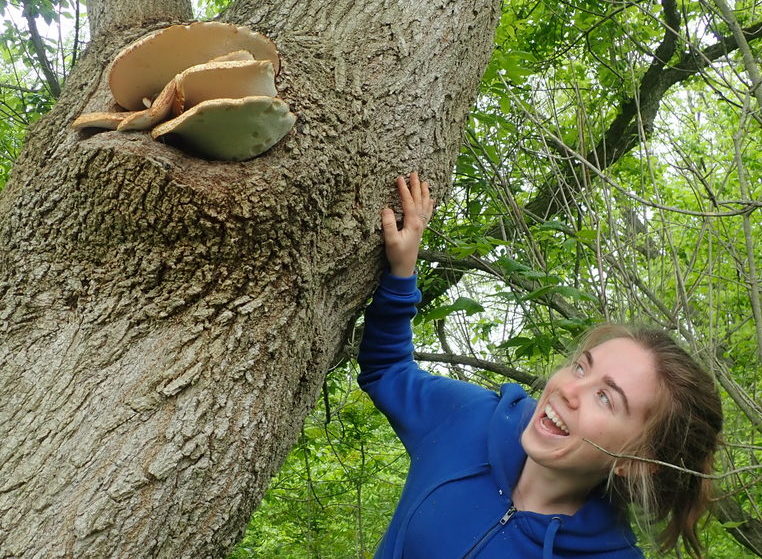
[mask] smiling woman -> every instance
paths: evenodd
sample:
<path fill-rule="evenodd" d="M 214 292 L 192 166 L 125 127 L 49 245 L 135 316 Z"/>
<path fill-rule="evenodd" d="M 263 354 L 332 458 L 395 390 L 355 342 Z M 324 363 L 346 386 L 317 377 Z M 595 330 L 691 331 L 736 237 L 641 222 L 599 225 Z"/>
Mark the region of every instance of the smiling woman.
<path fill-rule="evenodd" d="M 609 481 L 610 494 L 620 503 L 635 502 L 650 520 L 668 520 L 658 539 L 663 549 L 673 548 L 681 537 L 689 550 L 700 556 L 701 547 L 696 531 L 698 521 L 707 508 L 712 492 L 711 480 L 694 475 L 686 470 L 708 474 L 712 472 L 715 453 L 723 420 L 721 402 L 712 378 L 664 331 L 607 324 L 590 331 L 580 345 L 580 355 L 591 354 L 592 348 L 615 342 L 628 342 L 636 345 L 650 355 L 658 385 L 651 411 L 646 418 L 639 436 L 627 444 L 626 453 L 653 460 L 681 466 L 680 468 L 656 467 L 649 461 L 629 461 L 615 465 L 615 475 Z"/>
<path fill-rule="evenodd" d="M 404 214 L 404 226 L 400 231 L 389 208 L 381 214 L 389 269 L 366 312 L 364 335 L 358 358 L 362 371 L 357 380 L 390 422 L 411 456 L 411 466 L 401 499 L 377 553 L 376 558 L 532 558 L 592 557 L 600 559 L 642 559 L 626 517 L 630 503 L 639 506 L 638 515 L 647 522 L 666 520 L 666 528 L 658 538 L 663 550 L 675 547 L 681 537 L 688 553 L 696 558 L 702 555 L 695 528 L 709 501 L 709 482 L 686 471 L 710 472 L 722 422 L 720 400 L 711 378 L 668 335 L 657 331 L 605 325 L 592 330 L 568 364 L 551 377 L 537 403 L 516 385 L 504 384 L 499 395 L 477 386 L 424 372 L 414 363 L 410 323 L 420 297 L 414 272 L 421 235 L 433 209 L 427 184 L 411 173 L 409 187 L 401 177 L 397 180 Z M 655 467 L 651 460 L 679 465 L 683 468 Z M 641 458 L 620 459 L 622 454 Z"/>
<path fill-rule="evenodd" d="M 654 395 L 661 394 L 651 352 L 632 340 L 625 338 L 615 338 L 583 351 L 577 359 L 557 372 L 549 381 L 539 401 L 534 414 L 522 435 L 521 443 L 528 457 L 514 494 L 521 495 L 521 505 L 537 512 L 566 512 L 573 514 L 584 502 L 590 491 L 606 477 L 613 466 L 616 475 L 625 475 L 624 464 L 614 464 L 614 459 L 588 444 L 588 440 L 614 452 L 624 452 L 633 441 L 640 438 L 649 417 L 653 413 L 657 403 Z"/>

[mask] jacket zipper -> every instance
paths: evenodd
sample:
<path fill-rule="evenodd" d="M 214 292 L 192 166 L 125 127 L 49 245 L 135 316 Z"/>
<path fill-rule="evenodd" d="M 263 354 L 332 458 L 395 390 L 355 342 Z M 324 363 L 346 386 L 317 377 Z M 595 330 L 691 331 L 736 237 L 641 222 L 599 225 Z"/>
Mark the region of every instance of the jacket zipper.
<path fill-rule="evenodd" d="M 517 511 L 516 506 L 511 505 L 501 518 L 476 542 L 463 557 L 462 559 L 471 559 L 492 536 L 510 521 Z"/>

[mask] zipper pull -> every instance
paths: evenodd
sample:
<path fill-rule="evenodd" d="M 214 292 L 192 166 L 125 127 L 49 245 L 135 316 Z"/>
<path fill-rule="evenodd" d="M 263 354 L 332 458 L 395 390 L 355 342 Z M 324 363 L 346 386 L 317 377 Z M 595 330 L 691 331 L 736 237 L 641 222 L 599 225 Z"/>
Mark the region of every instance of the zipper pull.
<path fill-rule="evenodd" d="M 499 521 L 500 524 L 504 526 L 504 525 L 508 523 L 508 522 L 517 511 L 516 507 L 515 506 L 511 506 L 502 517 Z"/>

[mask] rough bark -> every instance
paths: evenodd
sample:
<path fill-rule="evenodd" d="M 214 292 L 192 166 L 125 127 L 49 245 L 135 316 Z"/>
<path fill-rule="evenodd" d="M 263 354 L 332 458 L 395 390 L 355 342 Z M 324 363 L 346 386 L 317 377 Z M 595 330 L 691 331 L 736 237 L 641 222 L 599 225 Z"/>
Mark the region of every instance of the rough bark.
<path fill-rule="evenodd" d="M 726 495 L 717 501 L 713 510 L 714 513 L 720 522 L 727 525 L 728 532 L 744 547 L 758 556 L 762 557 L 762 522 L 758 519 L 746 513 L 730 495 Z"/>
<path fill-rule="evenodd" d="M 291 444 L 350 328 L 373 287 L 381 262 L 378 209 L 394 199 L 394 177 L 417 167 L 443 197 L 458 148 L 464 121 L 490 53 L 500 5 L 498 1 L 275 0 L 237 3 L 225 16 L 274 38 L 283 58 L 278 91 L 299 117 L 293 133 L 264 156 L 242 164 L 199 160 L 139 133 L 75 133 L 66 126 L 81 112 L 108 109 L 112 102 L 105 82 L 107 65 L 124 45 L 183 13 L 123 13 L 121 22 L 101 13 L 95 37 L 51 113 L 34 127 L 0 202 L 0 557 L 219 557 L 233 544 Z"/>
<path fill-rule="evenodd" d="M 132 28 L 137 30 L 143 25 L 156 25 L 156 22 L 187 22 L 192 16 L 192 9 L 190 0 L 133 0 L 126 2 L 119 0 L 89 0 L 88 5 L 88 12 L 91 37 L 98 39 L 102 34 L 117 33 L 121 30 Z"/>

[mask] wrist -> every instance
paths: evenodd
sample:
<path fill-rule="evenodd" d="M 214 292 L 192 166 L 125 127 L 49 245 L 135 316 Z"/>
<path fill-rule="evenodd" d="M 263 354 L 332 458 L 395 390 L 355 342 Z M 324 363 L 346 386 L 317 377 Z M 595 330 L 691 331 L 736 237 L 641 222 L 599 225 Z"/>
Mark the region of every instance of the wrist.
<path fill-rule="evenodd" d="M 402 266 L 399 265 L 395 266 L 390 266 L 390 274 L 397 277 L 402 278 L 406 278 L 415 275 L 415 265 L 409 266 Z"/>

